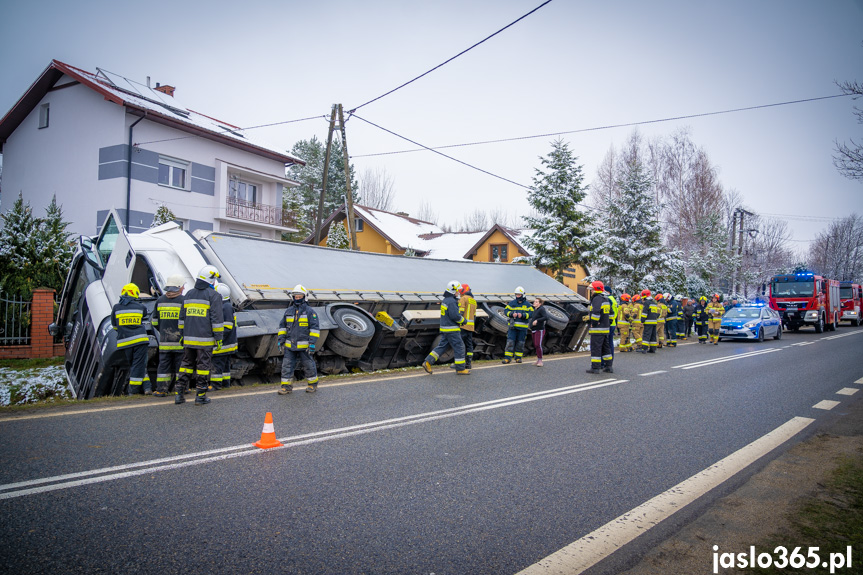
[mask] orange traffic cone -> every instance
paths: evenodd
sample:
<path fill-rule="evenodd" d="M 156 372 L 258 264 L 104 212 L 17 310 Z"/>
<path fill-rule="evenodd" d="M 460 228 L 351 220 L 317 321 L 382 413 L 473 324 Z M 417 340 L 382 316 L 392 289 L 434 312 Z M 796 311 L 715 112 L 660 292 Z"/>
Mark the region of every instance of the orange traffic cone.
<path fill-rule="evenodd" d="M 252 445 L 254 445 L 262 449 L 267 449 L 284 445 L 276 439 L 276 435 L 274 429 L 272 414 L 271 412 L 266 412 L 265 421 L 260 440 Z"/>

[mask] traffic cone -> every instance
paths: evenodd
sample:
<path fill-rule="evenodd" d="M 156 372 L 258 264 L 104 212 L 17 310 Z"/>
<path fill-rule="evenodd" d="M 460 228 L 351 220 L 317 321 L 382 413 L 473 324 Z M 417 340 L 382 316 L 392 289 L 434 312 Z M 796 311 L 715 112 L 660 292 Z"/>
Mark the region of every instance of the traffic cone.
<path fill-rule="evenodd" d="M 284 445 L 276 439 L 276 435 L 274 429 L 272 414 L 271 412 L 266 412 L 265 420 L 260 440 L 252 445 L 254 445 L 262 449 L 267 449 Z"/>

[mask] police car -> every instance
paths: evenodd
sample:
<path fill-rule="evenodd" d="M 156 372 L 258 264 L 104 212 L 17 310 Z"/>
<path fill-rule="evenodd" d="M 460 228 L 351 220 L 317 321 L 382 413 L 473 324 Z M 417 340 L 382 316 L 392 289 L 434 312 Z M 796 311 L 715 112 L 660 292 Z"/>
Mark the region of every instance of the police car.
<path fill-rule="evenodd" d="M 763 341 L 767 337 L 772 337 L 778 341 L 782 336 L 781 318 L 778 313 L 764 304 L 756 304 L 737 305 L 729 309 L 722 318 L 720 330 L 720 340 L 724 338 L 733 339 L 742 339 Z"/>

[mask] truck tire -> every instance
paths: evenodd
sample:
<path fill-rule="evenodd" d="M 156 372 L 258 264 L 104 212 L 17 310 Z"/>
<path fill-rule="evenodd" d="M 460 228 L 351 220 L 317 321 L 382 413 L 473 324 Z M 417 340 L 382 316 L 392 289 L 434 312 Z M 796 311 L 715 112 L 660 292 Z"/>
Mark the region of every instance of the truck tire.
<path fill-rule="evenodd" d="M 333 337 L 328 337 L 325 343 L 325 347 L 342 358 L 351 359 L 356 359 L 362 356 L 368 344 L 368 341 L 359 346 L 353 346 L 345 343 L 340 340 Z"/>
<path fill-rule="evenodd" d="M 372 320 L 361 311 L 357 309 L 349 307 L 339 307 L 331 313 L 332 317 L 339 328 L 330 331 L 328 338 L 332 337 L 344 344 L 351 347 L 361 347 L 364 349 L 375 333 L 375 326 Z"/>
<path fill-rule="evenodd" d="M 570 303 L 565 308 L 567 312 L 571 318 L 582 322 L 584 317 L 589 314 L 589 308 L 583 304 L 579 303 Z"/>
<path fill-rule="evenodd" d="M 819 318 L 814 327 L 815 327 L 815 333 L 819 334 L 824 332 L 825 324 L 824 316 L 819 314 Z"/>
<path fill-rule="evenodd" d="M 488 314 L 488 325 L 492 330 L 505 335 L 508 331 L 508 318 L 505 317 L 505 307 L 503 306 L 494 304 L 490 305 L 484 302 L 480 304 L 482 309 Z"/>
<path fill-rule="evenodd" d="M 569 314 L 557 305 L 547 303 L 543 306 L 547 308 L 548 319 L 547 324 L 548 328 L 555 331 L 563 331 L 568 324 L 570 319 Z"/>
<path fill-rule="evenodd" d="M 435 363 L 440 364 L 446 363 L 454 359 L 454 351 L 452 347 L 448 347 L 441 355 L 436 361 Z M 430 349 L 429 348 L 429 353 L 436 348 L 440 341 L 442 337 L 440 334 L 435 339 Z"/>

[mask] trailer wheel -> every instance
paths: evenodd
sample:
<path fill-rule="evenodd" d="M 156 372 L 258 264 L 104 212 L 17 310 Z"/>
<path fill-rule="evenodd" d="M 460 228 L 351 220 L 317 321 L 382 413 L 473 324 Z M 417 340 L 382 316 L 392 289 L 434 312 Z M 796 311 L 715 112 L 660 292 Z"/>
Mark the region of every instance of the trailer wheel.
<path fill-rule="evenodd" d="M 488 324 L 492 330 L 506 335 L 508 331 L 508 319 L 505 315 L 505 310 L 504 306 L 498 305 L 490 305 L 484 302 L 481 305 L 482 309 L 488 314 Z"/>
<path fill-rule="evenodd" d="M 359 346 L 349 345 L 334 337 L 328 337 L 325 343 L 327 349 L 340 356 L 347 359 L 353 359 L 360 358 L 363 354 L 368 344 L 368 341 Z"/>
<path fill-rule="evenodd" d="M 572 318 L 582 322 L 585 316 L 588 315 L 589 311 L 588 307 L 581 303 L 570 303 L 565 308 Z"/>
<path fill-rule="evenodd" d="M 547 308 L 548 319 L 547 322 L 547 326 L 553 330 L 558 331 L 563 331 L 569 323 L 570 318 L 568 313 L 561 308 L 554 304 L 547 303 L 542 305 Z"/>
<path fill-rule="evenodd" d="M 375 331 L 375 327 L 371 320 L 361 312 L 351 308 L 346 307 L 337 309 L 332 312 L 332 316 L 338 327 L 336 330 L 331 330 L 329 335 L 346 345 L 352 347 L 360 347 L 365 348 L 374 335 Z"/>

